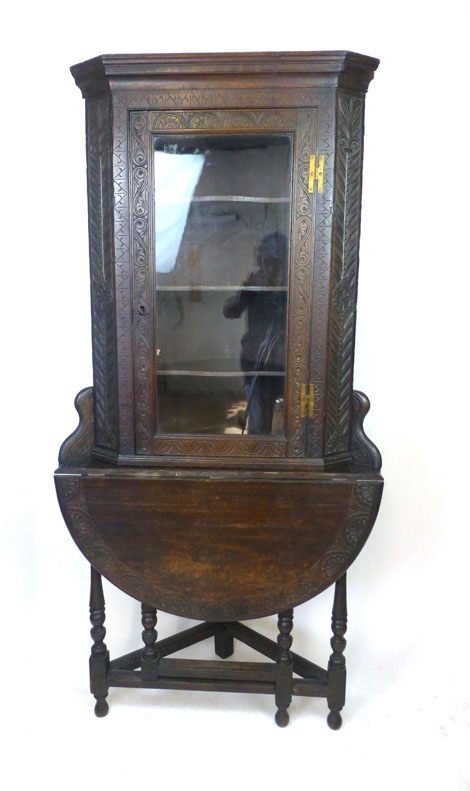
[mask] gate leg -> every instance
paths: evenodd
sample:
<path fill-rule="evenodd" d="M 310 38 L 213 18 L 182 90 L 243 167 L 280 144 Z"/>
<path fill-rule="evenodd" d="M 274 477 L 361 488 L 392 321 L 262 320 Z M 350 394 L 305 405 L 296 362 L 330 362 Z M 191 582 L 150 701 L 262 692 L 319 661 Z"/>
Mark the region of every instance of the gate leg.
<path fill-rule="evenodd" d="M 342 720 L 340 712 L 345 702 L 346 678 L 346 664 L 344 654 L 346 643 L 345 635 L 347 627 L 346 573 L 336 583 L 332 619 L 332 626 L 333 636 L 330 641 L 333 651 L 328 662 L 327 701 L 330 710 L 327 720 L 329 727 L 335 730 L 341 728 Z"/>
<path fill-rule="evenodd" d="M 293 608 L 287 611 L 279 613 L 278 620 L 278 624 L 279 634 L 277 640 L 279 647 L 279 651 L 277 659 L 278 671 L 276 684 L 275 699 L 277 710 L 275 717 L 276 724 L 281 727 L 287 726 L 289 719 L 288 708 L 292 699 L 292 676 L 293 672 L 292 657 L 290 650 L 292 643 L 292 638 L 291 633 L 293 626 Z"/>
<path fill-rule="evenodd" d="M 93 641 L 89 663 L 90 671 L 90 689 L 96 700 L 94 711 L 97 717 L 105 717 L 109 710 L 106 699 L 108 692 L 107 676 L 109 665 L 109 653 L 104 642 L 106 631 L 104 626 L 105 616 L 105 605 L 102 584 L 101 574 L 92 567 L 91 568 L 90 607 L 91 636 Z"/>
<path fill-rule="evenodd" d="M 154 645 L 157 639 L 158 635 L 157 631 L 155 627 L 157 623 L 157 613 L 156 609 L 146 604 L 142 603 L 141 607 L 143 632 L 142 630 L 142 638 L 145 645 L 142 653 L 141 662 L 142 674 L 144 678 L 153 677 L 157 678 L 158 672 L 158 664 L 159 658 Z"/>

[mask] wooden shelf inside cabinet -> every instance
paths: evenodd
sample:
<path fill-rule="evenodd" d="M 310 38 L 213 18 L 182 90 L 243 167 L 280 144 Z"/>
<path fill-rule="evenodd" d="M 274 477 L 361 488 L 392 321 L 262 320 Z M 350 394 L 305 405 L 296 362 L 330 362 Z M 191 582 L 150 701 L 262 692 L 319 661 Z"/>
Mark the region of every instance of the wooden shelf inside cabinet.
<path fill-rule="evenodd" d="M 369 404 L 365 395 L 352 389 L 358 269 L 365 95 L 379 61 L 357 53 L 340 51 L 182 55 L 104 55 L 71 67 L 85 100 L 92 312 L 93 385 L 76 396 L 80 425 L 61 446 L 55 484 L 66 526 L 91 567 L 90 617 L 92 626 L 90 678 L 97 716 L 105 716 L 110 687 L 239 691 L 274 695 L 277 725 L 286 726 L 293 695 L 327 698 L 329 727 L 338 729 L 345 697 L 346 572 L 366 541 L 378 513 L 383 484 L 380 453 L 362 430 Z M 334 584 L 332 654 L 325 670 L 291 650 L 294 608 Z M 142 603 L 142 647 L 112 661 L 105 643 L 105 608 L 102 577 Z M 157 639 L 157 609 L 202 622 L 176 635 Z M 217 661 L 168 658 L 174 652 L 212 638 Z M 277 614 L 277 642 L 240 622 Z M 237 639 L 262 654 L 263 662 L 227 662 Z"/>
<path fill-rule="evenodd" d="M 171 286 L 173 285 L 156 285 L 156 291 L 167 291 L 171 292 L 184 291 L 209 291 L 232 292 L 241 290 L 247 292 L 261 293 L 266 292 L 272 292 L 287 293 L 287 286 L 243 286 L 237 285 L 203 286 L 181 285 Z"/>
<path fill-rule="evenodd" d="M 206 195 L 204 196 L 193 196 L 190 200 L 186 199 L 180 199 L 180 200 L 172 198 L 167 200 L 163 199 L 160 199 L 162 203 L 206 203 L 218 202 L 263 203 L 277 203 L 281 204 L 290 202 L 290 197 L 284 197 L 249 196 L 239 195 Z"/>
<path fill-rule="evenodd" d="M 233 376 L 237 377 L 244 376 L 285 376 L 285 372 L 279 371 L 259 371 L 255 370 L 251 371 L 223 371 L 201 370 L 168 369 L 160 367 L 158 373 L 162 375 L 183 376 Z"/>

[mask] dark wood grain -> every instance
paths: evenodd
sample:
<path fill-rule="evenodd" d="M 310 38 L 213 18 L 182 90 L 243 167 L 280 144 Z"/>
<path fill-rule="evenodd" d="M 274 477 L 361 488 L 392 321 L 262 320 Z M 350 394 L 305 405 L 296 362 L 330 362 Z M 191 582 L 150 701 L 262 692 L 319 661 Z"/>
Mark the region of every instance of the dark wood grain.
<path fill-rule="evenodd" d="M 210 679 L 174 677 L 159 677 L 155 679 L 144 679 L 142 673 L 138 672 L 131 674 L 123 670 L 111 670 L 108 676 L 109 686 L 157 689 L 169 689 L 191 691 L 239 692 L 263 694 L 275 694 L 275 683 L 271 682 L 251 680 Z"/>
<path fill-rule="evenodd" d="M 370 405 L 363 393 L 352 391 L 358 274 L 365 94 L 379 61 L 356 53 L 343 51 L 156 55 L 104 55 L 72 67 L 72 73 L 86 100 L 89 237 L 92 316 L 93 384 L 75 399 L 81 423 L 61 447 L 55 481 L 61 510 L 71 535 L 92 566 L 90 605 L 91 633 L 90 682 L 97 716 L 106 715 L 109 686 L 160 689 L 240 691 L 275 695 L 277 725 L 286 726 L 292 695 L 327 698 L 330 728 L 340 728 L 345 696 L 346 571 L 361 550 L 376 520 L 383 485 L 380 453 L 364 432 L 363 421 Z M 155 284 L 153 144 L 161 133 L 289 135 L 292 147 L 292 171 L 285 406 L 287 423 L 283 436 L 177 435 L 158 433 Z M 335 583 L 329 671 L 292 652 L 293 608 Z M 144 647 L 111 661 L 105 640 L 105 607 L 101 575 L 141 602 Z M 206 621 L 177 635 L 157 640 L 157 609 Z M 185 660 L 166 657 L 210 637 L 219 660 Z M 278 613 L 277 644 L 238 621 Z M 271 662 L 228 662 L 237 639 L 267 657 Z M 324 191 L 309 190 L 310 157 L 324 155 Z M 300 414 L 301 387 L 315 386 L 315 408 L 312 416 Z"/>
<path fill-rule="evenodd" d="M 143 463 L 133 456 L 143 457 L 146 464 L 179 463 L 203 464 L 206 459 L 223 458 L 249 468 L 255 456 L 274 468 L 284 458 L 309 459 L 311 466 L 341 465 L 351 459 L 349 447 L 352 415 L 352 376 L 358 258 L 364 94 L 379 62 L 374 58 L 342 51 L 338 52 L 239 53 L 188 55 L 105 55 L 75 66 L 71 70 L 87 101 L 88 131 L 87 135 L 95 400 L 95 456 L 112 463 Z M 287 397 L 288 430 L 285 440 L 155 435 L 153 268 L 151 157 L 151 135 L 159 130 L 208 129 L 212 132 L 279 130 L 292 132 L 294 143 L 292 266 L 289 318 Z M 309 158 L 312 153 L 325 155 L 324 193 L 311 195 L 307 190 Z M 312 419 L 299 419 L 300 387 L 306 380 L 315 383 L 317 408 Z"/>
<path fill-rule="evenodd" d="M 261 84 L 264 88 L 288 81 L 292 85 L 298 84 L 310 86 L 339 85 L 366 91 L 379 63 L 378 59 L 347 51 L 326 51 L 322 52 L 275 52 L 171 54 L 118 55 L 103 55 L 73 66 L 71 71 L 85 98 L 107 92 L 111 79 L 115 87 L 130 87 L 134 89 L 153 90 L 157 107 L 161 101 L 160 97 L 162 81 L 176 90 L 183 83 L 189 84 L 188 97 L 182 101 L 183 106 L 194 99 L 200 83 L 207 86 L 207 75 L 213 79 L 212 89 L 213 93 L 212 106 L 216 106 L 215 96 L 227 101 L 227 93 L 233 86 L 233 76 L 240 83 Z M 173 98 L 172 106 L 179 106 Z"/>
<path fill-rule="evenodd" d="M 63 515 L 73 537 L 84 554 L 112 582 L 137 599 L 161 610 L 192 618 L 222 621 L 261 617 L 296 606 L 332 584 L 348 567 L 361 549 L 372 527 L 381 497 L 382 479 L 374 474 L 336 476 L 322 473 L 311 479 L 283 480 L 281 476 L 264 480 L 186 477 L 181 471 L 172 478 L 161 477 L 145 470 L 125 475 L 116 469 L 77 474 L 57 472 L 56 484 Z"/>

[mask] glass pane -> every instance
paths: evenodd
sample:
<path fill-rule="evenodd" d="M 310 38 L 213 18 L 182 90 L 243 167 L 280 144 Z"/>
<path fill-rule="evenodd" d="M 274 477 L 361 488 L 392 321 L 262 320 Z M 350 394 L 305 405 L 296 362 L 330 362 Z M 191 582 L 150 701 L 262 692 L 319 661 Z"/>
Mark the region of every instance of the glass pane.
<path fill-rule="evenodd" d="M 285 377 L 291 162 L 291 139 L 289 135 L 179 135 L 155 137 L 155 233 L 157 389 L 157 431 L 162 433 L 282 435 L 285 431 L 284 389 Z"/>
<path fill-rule="evenodd" d="M 247 401 L 246 392 L 246 378 L 242 376 L 173 374 L 157 376 L 158 387 L 159 427 L 161 432 L 172 434 L 178 433 L 199 434 L 229 434 L 240 435 L 245 426 Z M 281 434 L 283 430 L 283 402 L 279 394 L 283 392 L 283 378 L 282 373 L 276 377 L 262 374 L 258 380 L 257 391 L 252 398 L 251 420 L 257 419 L 260 434 Z"/>

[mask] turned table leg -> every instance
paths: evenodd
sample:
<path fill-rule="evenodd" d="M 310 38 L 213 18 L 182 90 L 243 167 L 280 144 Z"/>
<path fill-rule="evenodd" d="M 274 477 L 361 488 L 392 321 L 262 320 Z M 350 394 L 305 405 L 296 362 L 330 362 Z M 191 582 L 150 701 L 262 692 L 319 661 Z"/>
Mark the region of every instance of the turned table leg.
<path fill-rule="evenodd" d="M 104 626 L 105 616 L 105 606 L 101 575 L 91 566 L 90 609 L 91 635 L 93 642 L 89 663 L 90 669 L 90 689 L 96 700 L 94 711 L 97 717 L 105 717 L 109 710 L 106 699 L 108 692 L 107 674 L 109 665 L 109 653 L 104 642 L 106 631 Z"/>
<path fill-rule="evenodd" d="M 157 609 L 143 603 L 141 609 L 142 615 L 142 627 L 143 625 L 142 637 L 144 644 L 141 661 L 142 673 L 144 677 L 151 673 L 155 678 L 155 666 L 158 662 L 158 654 L 155 648 L 155 643 L 157 639 L 158 635 L 156 628 L 157 620 Z"/>
<path fill-rule="evenodd" d="M 278 620 L 278 624 L 279 634 L 277 639 L 279 650 L 277 659 L 278 671 L 275 694 L 275 701 L 277 708 L 275 720 L 278 726 L 283 727 L 287 726 L 289 719 L 288 708 L 292 699 L 292 677 L 293 669 L 290 648 L 292 644 L 292 638 L 291 633 L 293 626 L 293 608 L 284 612 L 279 613 Z"/>
<path fill-rule="evenodd" d="M 346 573 L 336 583 L 332 619 L 332 626 L 333 636 L 330 641 L 333 651 L 328 662 L 327 701 L 330 710 L 327 720 L 329 727 L 335 730 L 341 728 L 342 720 L 340 712 L 344 705 L 345 701 L 346 677 L 346 664 L 344 654 L 346 643 L 345 635 L 347 628 Z"/>

